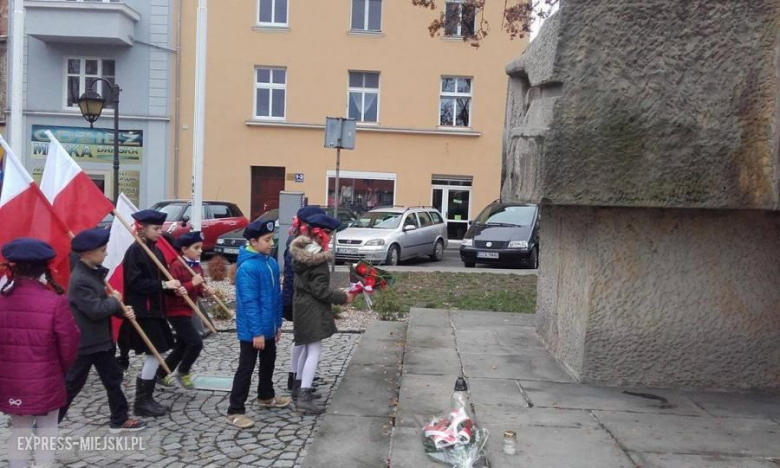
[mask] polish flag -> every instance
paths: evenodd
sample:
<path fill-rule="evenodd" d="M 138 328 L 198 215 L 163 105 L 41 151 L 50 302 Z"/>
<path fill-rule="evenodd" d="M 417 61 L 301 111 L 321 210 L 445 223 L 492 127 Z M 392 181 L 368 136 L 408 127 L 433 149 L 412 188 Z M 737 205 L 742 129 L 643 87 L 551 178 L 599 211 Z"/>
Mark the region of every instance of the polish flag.
<path fill-rule="evenodd" d="M 123 270 L 122 262 L 129 247 L 135 242 L 133 234 L 115 217 L 111 226 L 109 242 L 107 246 L 107 256 L 102 265 L 109 270 L 107 277 L 110 285 L 124 295 Z M 132 219 L 132 214 L 136 213 L 138 209 L 124 194 L 120 194 L 117 204 L 116 210 L 122 217 L 122 218 L 130 223 Z M 120 326 L 124 320 L 114 316 L 112 319 L 112 334 L 115 342 L 117 340 Z"/>
<path fill-rule="evenodd" d="M 47 130 L 46 134 L 50 140 L 47 157 L 40 188 L 43 193 L 52 205 L 65 224 L 74 233 L 93 228 L 109 213 L 113 210 L 113 205 L 81 168 L 51 132 Z"/>
<path fill-rule="evenodd" d="M 49 264 L 55 280 L 63 287 L 67 287 L 70 270 L 68 264 L 68 257 L 70 250 L 70 238 L 68 228 L 54 211 L 52 206 L 4 139 L 0 135 L 0 144 L 6 153 L 3 185 L 0 197 L 0 246 L 20 237 L 36 238 L 47 242 L 56 252 L 58 256 Z M 7 262 L 0 254 L 0 263 Z M 5 283 L 5 275 L 2 275 L 1 283 Z"/>

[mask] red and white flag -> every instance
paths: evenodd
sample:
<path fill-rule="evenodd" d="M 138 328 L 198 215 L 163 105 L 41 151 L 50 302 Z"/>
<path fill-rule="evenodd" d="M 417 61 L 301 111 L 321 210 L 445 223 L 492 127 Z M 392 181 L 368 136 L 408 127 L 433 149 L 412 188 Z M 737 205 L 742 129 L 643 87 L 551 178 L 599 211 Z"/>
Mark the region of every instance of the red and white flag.
<path fill-rule="evenodd" d="M 107 256 L 102 265 L 109 270 L 107 277 L 110 285 L 124 295 L 123 270 L 122 263 L 125 255 L 129 247 L 135 242 L 133 234 L 115 217 L 111 226 L 109 242 L 107 246 Z M 125 221 L 132 222 L 132 214 L 136 213 L 138 209 L 124 194 L 120 194 L 117 204 L 116 210 L 122 217 Z M 114 340 L 116 342 L 122 321 L 120 318 L 112 317 L 112 331 Z"/>
<path fill-rule="evenodd" d="M 68 257 L 70 250 L 70 240 L 68 228 L 54 211 L 51 205 L 4 139 L 0 135 L 0 144 L 6 152 L 4 178 L 0 200 L 0 246 L 20 237 L 34 238 L 45 241 L 53 247 L 58 256 L 50 263 L 53 276 L 57 282 L 66 288 L 69 276 Z M 4 283 L 5 275 L 1 275 L 0 283 Z M 0 254 L 0 263 L 7 262 Z"/>
<path fill-rule="evenodd" d="M 57 213 L 69 229 L 75 234 L 87 229 L 93 228 L 109 213 L 114 209 L 112 204 L 48 129 L 46 134 L 50 140 L 47 157 L 40 188 Z"/>

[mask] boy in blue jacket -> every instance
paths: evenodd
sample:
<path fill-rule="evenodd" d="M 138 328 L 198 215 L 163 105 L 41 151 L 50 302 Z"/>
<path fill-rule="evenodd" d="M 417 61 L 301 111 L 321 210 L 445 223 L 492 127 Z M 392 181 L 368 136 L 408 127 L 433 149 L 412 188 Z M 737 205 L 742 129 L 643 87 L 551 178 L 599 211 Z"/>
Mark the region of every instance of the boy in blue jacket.
<path fill-rule="evenodd" d="M 276 357 L 276 348 L 280 338 L 283 317 L 281 295 L 279 267 L 275 259 L 270 257 L 273 246 L 274 221 L 256 221 L 245 229 L 244 236 L 249 242 L 249 246 L 241 249 L 237 263 L 236 284 L 236 326 L 240 347 L 239 364 L 234 378 L 227 418 L 228 423 L 241 429 L 252 427 L 255 423 L 245 415 L 245 403 L 248 398 L 253 370 L 259 358 L 258 374 L 259 378 L 258 391 L 258 402 L 262 408 L 283 408 L 289 405 L 291 401 L 289 397 L 276 397 L 273 386 L 273 375 Z"/>

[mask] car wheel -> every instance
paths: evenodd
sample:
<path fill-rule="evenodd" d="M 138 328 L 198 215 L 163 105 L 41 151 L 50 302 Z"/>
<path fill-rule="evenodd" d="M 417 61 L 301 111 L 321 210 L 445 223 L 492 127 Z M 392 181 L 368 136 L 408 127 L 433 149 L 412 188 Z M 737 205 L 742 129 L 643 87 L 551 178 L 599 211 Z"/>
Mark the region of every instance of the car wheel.
<path fill-rule="evenodd" d="M 391 245 L 388 251 L 387 257 L 385 261 L 386 265 L 395 266 L 399 264 L 400 254 L 399 249 L 397 245 Z"/>
<path fill-rule="evenodd" d="M 464 266 L 467 268 L 473 268 L 475 267 L 475 263 L 473 262 L 464 262 Z"/>
<path fill-rule="evenodd" d="M 430 257 L 431 261 L 438 262 L 442 261 L 444 254 L 444 245 L 443 241 L 439 240 L 438 240 L 435 245 L 434 252 Z"/>
<path fill-rule="evenodd" d="M 538 269 L 539 265 L 539 260 L 538 247 L 535 247 L 531 252 L 529 256 L 527 264 L 530 269 Z"/>

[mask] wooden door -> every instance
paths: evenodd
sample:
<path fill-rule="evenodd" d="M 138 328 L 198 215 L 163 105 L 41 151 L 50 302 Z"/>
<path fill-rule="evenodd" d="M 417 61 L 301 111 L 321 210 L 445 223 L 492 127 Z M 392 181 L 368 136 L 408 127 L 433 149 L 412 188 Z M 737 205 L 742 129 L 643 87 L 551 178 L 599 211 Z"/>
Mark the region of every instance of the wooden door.
<path fill-rule="evenodd" d="M 278 209 L 279 205 L 279 192 L 285 190 L 285 179 L 286 167 L 252 166 L 251 206 L 251 211 L 250 222 L 267 211 L 273 209 Z"/>

